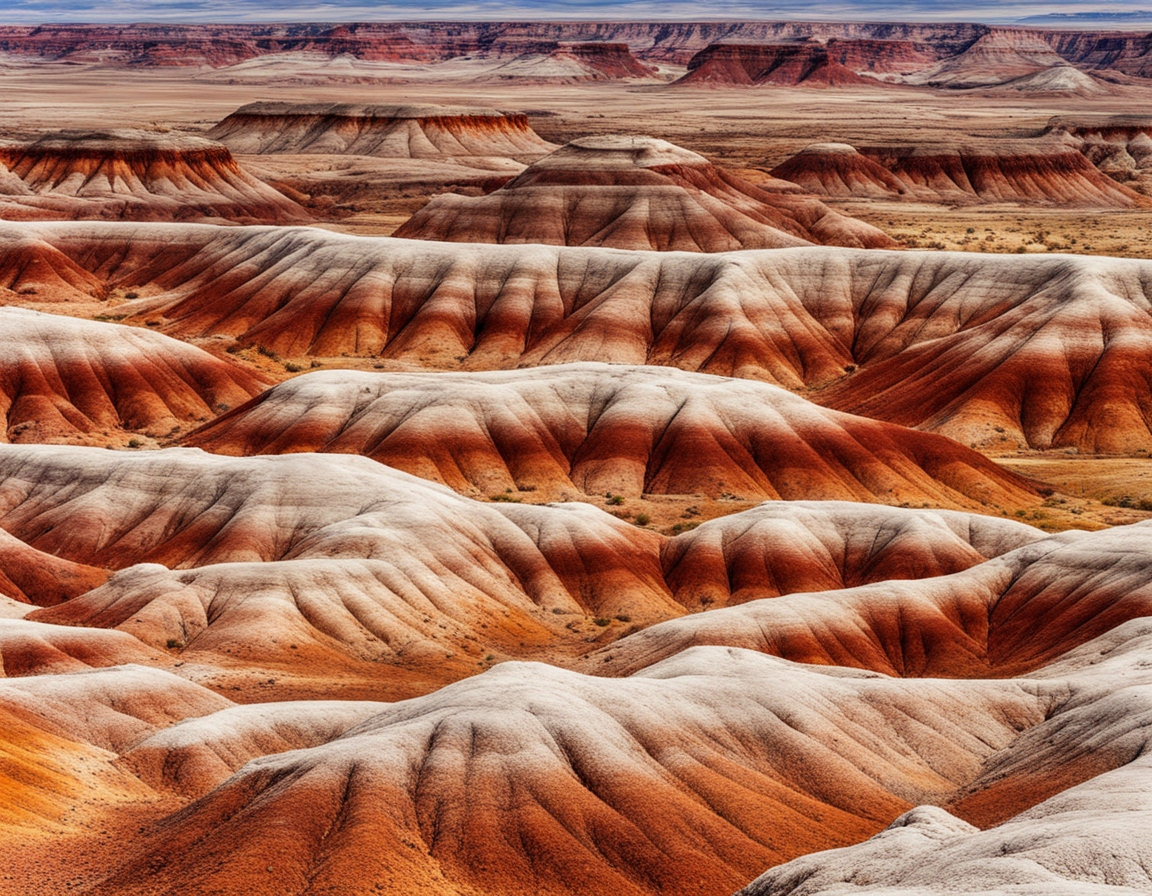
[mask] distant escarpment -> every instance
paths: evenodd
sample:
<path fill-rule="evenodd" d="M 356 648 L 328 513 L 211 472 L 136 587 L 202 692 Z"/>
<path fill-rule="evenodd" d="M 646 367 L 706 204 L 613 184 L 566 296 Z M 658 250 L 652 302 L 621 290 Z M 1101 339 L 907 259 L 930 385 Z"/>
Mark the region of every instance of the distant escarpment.
<path fill-rule="evenodd" d="M 572 83 L 644 79 L 652 79 L 657 75 L 658 67 L 642 62 L 634 56 L 626 42 L 593 41 L 580 43 L 547 43 L 532 49 L 495 69 L 485 80 L 517 79 L 529 82 L 552 83 Z"/>
<path fill-rule="evenodd" d="M 692 58 L 688 64 L 689 72 L 675 83 L 684 86 L 796 86 L 815 87 L 877 85 L 875 79 L 860 75 L 843 65 L 822 45 L 802 43 L 753 45 L 739 44 L 719 44 L 708 47 Z"/>

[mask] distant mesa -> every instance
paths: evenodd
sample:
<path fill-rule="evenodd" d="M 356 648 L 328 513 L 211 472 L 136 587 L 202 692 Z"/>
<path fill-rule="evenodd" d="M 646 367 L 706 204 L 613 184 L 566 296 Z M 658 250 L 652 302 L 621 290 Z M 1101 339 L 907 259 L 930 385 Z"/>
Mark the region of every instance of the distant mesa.
<path fill-rule="evenodd" d="M 692 58 L 688 64 L 688 73 L 674 83 L 680 86 L 769 86 L 832 87 L 877 86 L 881 83 L 874 78 L 858 74 L 836 59 L 837 54 L 820 43 L 801 43 L 745 45 L 724 43 L 711 45 Z"/>
<path fill-rule="evenodd" d="M 965 50 L 907 78 L 908 83 L 955 89 L 963 89 L 991 87 L 1037 74 L 1051 68 L 1068 66 L 1068 61 L 1057 53 L 1050 44 L 1039 35 L 1025 30 L 993 29 L 978 38 Z"/>
<path fill-rule="evenodd" d="M 146 131 L 119 130 L 94 132 L 64 131 L 28 143 L 0 142 L 0 217 L 17 220 L 65 218 L 145 221 L 200 220 L 222 222 L 292 224 L 310 220 L 304 209 L 275 189 L 241 170 L 225 146 L 192 136 Z"/>
<path fill-rule="evenodd" d="M 894 241 L 878 229 L 842 215 L 789 184 L 754 185 L 713 165 L 700 155 L 656 138 L 613 135 L 578 139 L 539 160 L 499 190 L 479 198 L 445 194 L 435 197 L 395 232 L 396 237 L 459 242 L 521 243 L 705 252 L 718 252 L 746 248 L 776 248 L 816 243 L 871 248 L 895 246 Z"/>
<path fill-rule="evenodd" d="M 389 158 L 436 159 L 444 157 L 485 157 L 536 158 L 556 148 L 534 133 L 525 114 L 483 108 L 428 105 L 301 104 L 260 102 L 241 107 L 210 130 L 208 136 L 228 146 L 234 152 L 246 154 L 292 153 L 348 154 Z"/>
<path fill-rule="evenodd" d="M 912 39 L 856 38 L 828 37 L 787 42 L 755 44 L 730 42 L 715 42 L 697 53 L 688 63 L 688 72 L 674 84 L 681 86 L 743 87 L 870 87 L 874 88 L 922 70 L 938 62 L 947 50 L 927 42 Z"/>
<path fill-rule="evenodd" d="M 545 83 L 574 83 L 598 81 L 639 80 L 653 79 L 658 76 L 658 68 L 640 61 L 633 54 L 627 43 L 602 41 L 557 43 L 523 55 L 500 65 L 482 79 L 520 79 Z"/>
<path fill-rule="evenodd" d="M 250 373 L 205 351 L 148 330 L 8 307 L 0 308 L 0 442 L 108 442 L 132 432 L 162 437 L 189 424 L 195 425 L 257 394 L 265 386 Z"/>
<path fill-rule="evenodd" d="M 921 70 L 935 63 L 948 54 L 948 50 L 944 42 L 934 43 L 926 40 L 907 38 L 843 38 L 831 37 L 823 43 L 830 60 L 858 74 L 870 73 L 877 76 L 902 75 Z"/>
<path fill-rule="evenodd" d="M 1148 206 L 1150 200 L 1104 175 L 1073 147 L 1052 141 L 1019 141 L 987 145 L 895 146 L 865 147 L 858 151 L 847 144 L 813 144 L 772 170 L 771 175 L 794 183 L 815 194 L 835 198 L 879 198 L 956 203 L 1011 202 L 1091 208 L 1128 208 Z"/>
<path fill-rule="evenodd" d="M 1035 485 L 1008 474 L 972 450 L 938 436 L 829 411 L 769 384 L 712 377 L 669 369 L 585 363 L 547 367 L 529 372 L 377 374 L 340 371 L 310 373 L 279 385 L 190 436 L 184 443 L 229 455 L 310 451 L 358 453 L 466 493 L 492 494 L 527 487 L 557 496 L 572 489 L 589 494 L 700 494 L 715 498 L 732 493 L 751 498 L 849 500 L 893 504 L 930 501 L 934 506 L 981 507 L 990 502 L 1007 506 L 1035 500 Z"/>

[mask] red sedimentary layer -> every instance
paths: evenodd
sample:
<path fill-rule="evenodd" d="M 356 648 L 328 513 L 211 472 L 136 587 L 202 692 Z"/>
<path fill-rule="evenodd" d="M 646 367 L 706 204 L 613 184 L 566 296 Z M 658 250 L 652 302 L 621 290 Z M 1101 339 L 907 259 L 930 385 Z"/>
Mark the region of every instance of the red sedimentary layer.
<path fill-rule="evenodd" d="M 309 219 L 302 207 L 240 169 L 226 146 L 194 138 L 130 132 L 96 133 L 66 132 L 34 142 L 0 144 L 0 169 L 9 185 L 0 191 L 0 216 L 12 219 L 48 218 L 151 220 L 225 219 L 245 223 L 300 223 Z"/>
<path fill-rule="evenodd" d="M 62 559 L 30 547 L 0 529 L 0 595 L 44 607 L 53 606 L 93 589 L 104 583 L 110 575 L 108 571 Z"/>
<path fill-rule="evenodd" d="M 557 245 L 710 252 L 747 248 L 771 248 L 817 243 L 874 248 L 896 245 L 883 231 L 834 212 L 814 198 L 782 183 L 758 186 L 715 167 L 704 158 L 663 141 L 642 137 L 611 136 L 577 140 L 536 162 L 502 188 L 481 198 L 447 194 L 434 198 L 394 233 L 396 237 L 461 242 L 543 243 Z"/>
<path fill-rule="evenodd" d="M 549 55 L 560 59 L 571 58 L 607 79 L 647 78 L 652 76 L 653 68 L 641 62 L 634 56 L 627 43 L 597 42 L 559 44 Z"/>
<path fill-rule="evenodd" d="M 1023 143 L 996 147 L 863 147 L 860 151 L 840 144 L 811 146 L 772 170 L 772 174 L 817 194 L 835 197 L 900 197 L 918 200 L 1040 203 L 1072 207 L 1132 208 L 1148 206 L 1151 201 L 1101 173 L 1081 152 L 1047 146 L 1031 147 Z"/>
<path fill-rule="evenodd" d="M 274 388 L 187 438 L 185 444 L 229 455 L 310 451 L 358 453 L 467 493 L 478 488 L 489 494 L 526 486 L 552 493 L 576 488 L 588 494 L 736 494 L 756 498 L 860 500 L 894 504 L 930 500 L 934 505 L 982 506 L 989 502 L 1010 505 L 1033 500 L 1034 486 L 1004 472 L 972 450 L 940 437 L 817 409 L 801 399 L 766 384 L 716 379 L 669 370 L 596 365 L 549 366 L 530 377 L 519 374 L 307 375 Z"/>
<path fill-rule="evenodd" d="M 388 157 L 435 158 L 442 156 L 538 156 L 554 148 L 534 133 L 525 114 L 463 107 L 432 106 L 382 106 L 342 104 L 255 103 L 242 107 L 221 121 L 209 133 L 212 138 L 220 140 L 238 152 L 251 153 L 289 152 L 347 153 Z"/>
<path fill-rule="evenodd" d="M 860 75 L 846 67 L 825 46 L 813 44 L 747 45 L 718 44 L 701 51 L 688 64 L 689 72 L 675 83 L 686 86 L 712 85 L 717 86 L 758 86 L 762 85 L 822 87 L 835 86 L 876 85 L 878 81 Z"/>
<path fill-rule="evenodd" d="M 3 441 L 31 442 L 82 441 L 87 437 L 108 438 L 111 433 L 127 430 L 162 436 L 184 425 L 203 421 L 259 392 L 264 386 L 253 375 L 206 352 L 152 332 L 8 308 L 0 309 L 0 427 Z"/>

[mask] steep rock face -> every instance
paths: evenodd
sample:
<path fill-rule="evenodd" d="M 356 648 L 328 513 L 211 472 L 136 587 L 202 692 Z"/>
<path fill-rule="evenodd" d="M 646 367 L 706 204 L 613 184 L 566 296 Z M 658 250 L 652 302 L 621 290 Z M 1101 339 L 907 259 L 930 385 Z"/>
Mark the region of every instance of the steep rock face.
<path fill-rule="evenodd" d="M 1111 70 L 1137 77 L 1146 78 L 1152 76 L 1152 40 L 1147 32 L 1135 33 L 1077 31 L 1057 32 L 1050 38 L 1052 45 L 1061 56 L 1082 68 L 1093 70 Z"/>
<path fill-rule="evenodd" d="M 775 86 L 836 87 L 866 85 L 877 86 L 875 79 L 861 76 L 844 65 L 823 45 L 801 44 L 759 45 L 719 44 L 711 46 L 694 56 L 688 64 L 689 72 L 675 83 L 685 86 Z"/>
<path fill-rule="evenodd" d="M 862 247 L 890 247 L 896 244 L 880 230 L 832 211 L 818 200 L 784 185 L 756 186 L 711 165 L 705 158 L 661 140 L 647 137 L 609 136 L 578 139 L 536 162 L 502 188 L 482 198 L 446 194 L 434 198 L 396 231 L 396 237 L 463 242 L 538 243 L 557 245 L 714 252 L 745 248 L 774 248 L 815 242 Z"/>
<path fill-rule="evenodd" d="M 826 411 L 773 386 L 656 368 L 580 364 L 502 373 L 359 374 L 342 371 L 310 373 L 279 385 L 192 435 L 184 444 L 230 455 L 308 451 L 358 453 L 464 492 L 501 493 L 507 488 L 529 488 L 556 495 L 570 489 L 590 494 L 736 494 L 762 498 L 860 500 L 895 504 L 928 500 L 938 506 L 1008 505 L 1031 499 L 1031 488 L 964 447 L 935 436 Z"/>
<path fill-rule="evenodd" d="M 643 59 L 682 65 L 711 43 L 761 43 L 834 38 L 856 40 L 904 41 L 931 45 L 943 55 L 955 55 L 990 29 L 985 25 L 958 23 L 929 24 L 881 23 L 749 22 L 532 22 L 450 22 L 351 23 L 336 25 L 294 23 L 254 25 L 82 25 L 48 24 L 32 28 L 11 25 L 0 30 L 0 50 L 28 56 L 53 59 L 98 59 L 114 65 L 167 64 L 222 65 L 265 54 L 307 52 L 335 56 L 344 54 L 383 61 L 431 62 L 462 55 L 517 56 L 555 42 L 625 42 Z"/>
<path fill-rule="evenodd" d="M 122 307 L 140 319 L 163 319 L 163 329 L 182 336 L 227 335 L 289 355 L 371 355 L 436 367 L 487 369 L 610 359 L 776 382 L 833 408 L 949 435 L 966 444 L 1014 439 L 1035 447 L 1074 447 L 1093 452 L 1130 452 L 1147 446 L 1152 432 L 1148 268 L 1141 260 L 1051 256 L 1006 257 L 968 253 L 893 253 L 822 248 L 712 255 L 515 246 L 475 246 L 350 237 L 313 230 L 211 228 L 195 226 L 116 228 L 85 223 L 30 227 L 29 232 L 111 283 L 148 287 L 157 294 Z"/>
<path fill-rule="evenodd" d="M 1046 133 L 1064 141 L 1076 148 L 1103 173 L 1115 180 L 1147 193 L 1152 185 L 1152 119 L 1138 116 L 1097 116 L 1087 117 L 1055 116 L 1048 122 Z"/>
<path fill-rule="evenodd" d="M 956 202 L 1011 202 L 1071 207 L 1128 208 L 1148 206 L 1149 200 L 1103 175 L 1074 148 L 1051 141 L 1018 141 L 994 145 L 866 147 L 859 151 L 845 144 L 815 144 L 773 169 L 772 175 L 799 185 L 816 194 L 840 198 L 903 198 L 917 201 Z"/>
<path fill-rule="evenodd" d="M 15 308 L 0 308 L 0 440 L 18 442 L 84 441 L 89 438 L 114 438 L 125 430 L 163 436 L 175 428 L 202 421 L 244 401 L 261 391 L 265 385 L 251 374 L 204 351 L 153 332 L 121 325 L 91 322 Z"/>
<path fill-rule="evenodd" d="M 293 201 L 240 169 L 225 146 L 195 137 L 140 131 L 123 130 L 106 132 L 64 132 L 27 143 L 0 143 L 0 217 L 21 220 L 48 218 L 147 220 L 186 220 L 209 219 L 251 223 L 298 223 L 308 220 L 308 214 Z"/>
<path fill-rule="evenodd" d="M 555 148 L 534 134 L 525 115 L 480 108 L 426 105 L 382 106 L 345 104 L 301 104 L 262 102 L 245 105 L 218 123 L 208 134 L 239 153 L 303 153 L 348 154 L 395 158 L 434 159 L 445 157 L 538 157 Z"/>
<path fill-rule="evenodd" d="M 902 39 L 856 39 L 830 38 L 825 44 L 829 59 L 856 73 L 894 74 L 905 74 L 922 69 L 938 61 L 946 50 L 938 44 L 920 40 Z"/>

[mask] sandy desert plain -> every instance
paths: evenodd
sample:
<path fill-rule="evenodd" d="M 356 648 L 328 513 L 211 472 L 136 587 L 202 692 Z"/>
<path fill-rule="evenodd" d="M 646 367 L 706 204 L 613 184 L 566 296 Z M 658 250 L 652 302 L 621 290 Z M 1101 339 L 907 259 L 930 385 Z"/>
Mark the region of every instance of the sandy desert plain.
<path fill-rule="evenodd" d="M 612 23 L 0 27 L 0 895 L 35 894 L 457 894 L 461 896 L 967 894 L 1097 896 L 1152 892 L 1152 35 L 937 25 Z"/>

